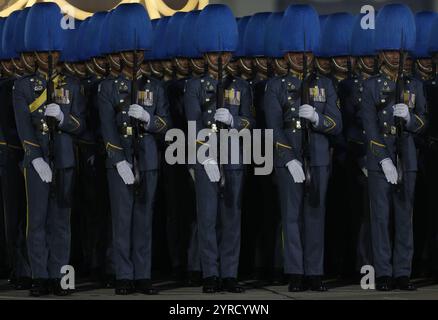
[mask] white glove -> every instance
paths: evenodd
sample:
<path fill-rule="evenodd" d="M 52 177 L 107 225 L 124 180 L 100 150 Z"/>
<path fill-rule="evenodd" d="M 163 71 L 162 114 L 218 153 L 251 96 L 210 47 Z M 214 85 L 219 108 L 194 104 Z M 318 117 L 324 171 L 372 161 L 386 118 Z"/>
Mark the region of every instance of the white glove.
<path fill-rule="evenodd" d="M 312 124 L 317 125 L 319 118 L 318 114 L 313 106 L 306 104 L 299 107 L 299 117 L 302 118 L 309 120 Z"/>
<path fill-rule="evenodd" d="M 365 177 L 368 178 L 368 171 L 366 167 L 362 167 L 361 170 Z"/>
<path fill-rule="evenodd" d="M 394 111 L 393 113 L 394 117 L 398 117 L 403 119 L 408 123 L 409 123 L 411 118 L 410 116 L 409 107 L 405 104 L 395 104 L 397 105 L 393 106 Z"/>
<path fill-rule="evenodd" d="M 130 164 L 125 160 L 125 161 L 118 162 L 116 165 L 117 170 L 124 183 L 127 185 L 133 185 L 135 181 L 135 178 Z"/>
<path fill-rule="evenodd" d="M 293 178 L 295 183 L 303 183 L 305 180 L 305 175 L 302 167 L 302 163 L 297 160 L 293 160 L 289 162 L 286 165 L 289 171 Z"/>
<path fill-rule="evenodd" d="M 61 123 L 62 123 L 64 119 L 64 115 L 59 105 L 54 103 L 47 105 L 44 115 L 48 117 L 52 117 L 54 118 Z"/>
<path fill-rule="evenodd" d="M 394 185 L 397 184 L 398 176 L 397 170 L 392 161 L 390 158 L 387 158 L 383 160 L 382 159 L 381 164 L 382 168 L 386 178 L 388 182 L 389 183 Z"/>
<path fill-rule="evenodd" d="M 231 114 L 228 109 L 223 108 L 219 108 L 218 110 L 217 108 L 214 118 L 215 120 L 223 123 L 229 126 L 233 127 L 233 118 Z"/>
<path fill-rule="evenodd" d="M 220 178 L 220 173 L 218 163 L 213 159 L 207 159 L 203 164 L 205 170 L 210 181 L 213 182 L 219 182 L 221 177 Z"/>
<path fill-rule="evenodd" d="M 150 115 L 144 108 L 137 104 L 134 104 L 130 106 L 128 113 L 129 116 L 136 119 L 143 121 L 141 122 L 149 123 L 150 121 Z"/>
<path fill-rule="evenodd" d="M 41 158 L 37 158 L 32 161 L 32 164 L 34 168 L 40 177 L 43 182 L 47 183 L 51 183 L 52 181 L 52 171 L 49 165 L 44 159 L 40 157 Z"/>

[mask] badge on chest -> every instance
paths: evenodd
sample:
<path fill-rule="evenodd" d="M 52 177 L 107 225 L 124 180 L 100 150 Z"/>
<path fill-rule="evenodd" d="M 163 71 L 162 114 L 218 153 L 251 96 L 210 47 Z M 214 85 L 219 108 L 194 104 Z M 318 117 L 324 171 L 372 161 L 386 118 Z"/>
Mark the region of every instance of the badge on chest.
<path fill-rule="evenodd" d="M 57 104 L 70 104 L 70 94 L 69 90 L 63 88 L 59 88 L 54 90 L 54 99 Z"/>
<path fill-rule="evenodd" d="M 415 94 L 410 92 L 411 91 L 404 91 L 403 94 L 403 101 L 410 109 L 414 109 L 415 108 L 415 104 L 416 96 Z"/>
<path fill-rule="evenodd" d="M 241 101 L 241 92 L 232 88 L 234 89 L 225 90 L 225 102 L 230 105 L 232 105 L 239 106 Z"/>
<path fill-rule="evenodd" d="M 319 88 L 318 86 L 314 86 L 316 87 L 309 88 L 310 92 L 310 98 L 315 102 L 326 102 L 326 93 L 324 88 Z"/>
<path fill-rule="evenodd" d="M 154 97 L 153 92 L 149 90 L 144 90 L 146 91 L 139 91 L 137 96 L 138 102 L 139 104 L 150 107 L 153 106 L 154 101 Z"/>

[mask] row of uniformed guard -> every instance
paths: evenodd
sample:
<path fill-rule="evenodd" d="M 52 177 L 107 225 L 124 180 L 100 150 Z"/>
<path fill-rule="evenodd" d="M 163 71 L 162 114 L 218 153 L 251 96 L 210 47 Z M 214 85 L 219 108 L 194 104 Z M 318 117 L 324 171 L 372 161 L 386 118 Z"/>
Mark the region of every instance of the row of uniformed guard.
<path fill-rule="evenodd" d="M 438 27 L 436 13 L 424 12 L 415 15 L 404 5 L 386 5 L 378 14 L 375 29 L 361 29 L 362 16 L 355 17 L 344 12 L 321 17 L 308 5 L 292 5 L 283 13 L 261 13 L 238 19 L 224 5 L 209 5 L 205 9 L 150 21 L 143 6 L 124 3 L 111 12 L 98 12 L 69 31 L 60 29 L 61 9 L 53 3 L 39 3 L 0 20 L 2 31 L 2 102 L 1 117 L 2 187 L 9 254 L 16 288 L 28 288 L 32 277 L 31 295 L 38 296 L 53 292 L 62 296 L 70 292 L 60 285 L 61 268 L 72 260 L 70 224 L 74 230 L 73 245 L 91 270 L 115 275 L 116 294 L 157 293 L 151 281 L 153 211 L 156 207 L 165 213 L 168 249 L 174 272 L 189 271 L 189 285 L 196 285 L 202 271 L 203 291 L 210 294 L 222 289 L 238 293 L 245 291 L 237 282 L 240 258 L 243 269 L 256 271 L 258 279 L 285 273 L 292 292 L 307 290 L 325 291 L 324 270 L 347 275 L 368 263 L 375 266 L 378 290 L 415 289 L 410 280 L 413 251 L 412 216 L 417 165 L 417 144 L 422 143 L 427 170 L 435 177 L 433 127 L 424 135 L 426 119 L 426 96 L 430 107 L 436 100 L 436 57 L 438 41 L 431 30 Z M 187 129 L 187 121 L 195 121 L 197 132 L 207 127 L 214 136 L 220 128 L 274 130 L 274 173 L 268 176 L 254 176 L 243 163 L 222 165 L 212 153 L 201 163 L 168 165 L 164 159 L 164 135 L 169 128 Z M 208 147 L 209 139 L 196 141 L 198 149 Z M 427 248 L 437 250 L 433 240 Z"/>

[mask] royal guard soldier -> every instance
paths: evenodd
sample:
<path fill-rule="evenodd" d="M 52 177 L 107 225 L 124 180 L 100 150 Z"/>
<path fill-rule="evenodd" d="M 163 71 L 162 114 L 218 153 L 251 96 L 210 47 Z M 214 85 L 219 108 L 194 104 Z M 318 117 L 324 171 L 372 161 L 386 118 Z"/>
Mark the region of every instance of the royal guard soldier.
<path fill-rule="evenodd" d="M 100 85 L 98 96 L 98 103 L 102 135 L 107 155 L 106 165 L 110 196 L 113 233 L 114 259 L 116 276 L 115 293 L 123 296 L 136 291 L 147 295 L 156 294 L 157 290 L 152 285 L 151 276 L 152 221 L 159 166 L 156 135 L 165 133 L 169 122 L 169 106 L 162 84 L 154 79 L 145 78 L 141 73 L 140 66 L 143 60 L 145 50 L 150 50 L 152 45 L 152 28 L 147 13 L 141 4 L 122 4 L 111 14 L 110 35 L 111 47 L 114 52 L 118 53 L 122 71 L 118 78 L 104 80 Z"/>
<path fill-rule="evenodd" d="M 330 154 L 329 137 L 337 135 L 342 131 L 341 114 L 336 104 L 337 96 L 330 79 L 315 73 L 314 58 L 313 51 L 317 49 L 320 33 L 319 17 L 314 8 L 307 5 L 290 5 L 283 16 L 281 48 L 289 65 L 290 71 L 286 76 L 274 78 L 267 83 L 265 95 L 265 104 L 267 128 L 273 129 L 274 139 L 274 164 L 278 186 L 281 209 L 284 241 L 284 271 L 289 277 L 289 292 L 303 291 L 309 288 L 315 291 L 326 291 L 327 287 L 323 284 L 324 262 L 325 201 L 329 176 Z"/>
<path fill-rule="evenodd" d="M 391 4 L 383 7 L 376 17 L 375 48 L 378 52 L 380 68 L 379 73 L 364 82 L 361 109 L 362 120 L 367 139 L 367 165 L 370 203 L 373 262 L 376 278 L 376 290 L 389 291 L 395 287 L 404 290 L 415 290 L 415 286 L 410 281 L 413 251 L 413 239 L 412 216 L 417 167 L 417 152 L 414 141 L 414 135 L 420 133 L 425 128 L 425 98 L 422 84 L 411 77 L 405 76 L 403 66 L 406 57 L 405 53 L 412 50 L 415 45 L 415 23 L 413 14 L 407 6 L 400 4 Z M 390 234 L 390 221 L 393 221 L 394 237 Z M 390 219 L 391 210 L 394 216 Z"/>
<path fill-rule="evenodd" d="M 184 105 L 189 123 L 196 122 L 196 133 L 204 129 L 209 131 L 209 137 L 197 139 L 197 147 L 208 148 L 206 159 L 197 159 L 195 166 L 195 179 L 198 229 L 202 271 L 204 280 L 203 293 L 213 293 L 220 290 L 219 278 L 222 278 L 222 289 L 231 292 L 240 293 L 245 290 L 236 282 L 239 263 L 241 219 L 241 203 L 244 175 L 243 152 L 241 144 L 232 152 L 238 152 L 238 163 L 230 163 L 231 152 L 228 152 L 229 158 L 227 163 L 223 163 L 217 153 L 210 149 L 218 146 L 213 143 L 221 127 L 240 130 L 253 128 L 254 121 L 251 111 L 252 97 L 249 85 L 244 81 L 224 73 L 238 42 L 238 32 L 236 20 L 229 8 L 224 5 L 209 5 L 200 13 L 197 23 L 198 48 L 203 55 L 209 67 L 205 76 L 188 81 L 185 92 Z"/>
<path fill-rule="evenodd" d="M 8 77 L 4 78 L 0 85 L 0 95 L 2 102 L 0 112 L 0 124 L 5 135 L 6 148 L 5 159 L 5 169 L 2 176 L 3 202 L 5 215 L 6 235 L 10 264 L 12 268 L 11 280 L 16 290 L 28 290 L 31 286 L 31 271 L 28 259 L 26 240 L 26 197 L 23 172 L 20 166 L 24 156 L 23 151 L 17 130 L 12 97 L 14 82 L 25 74 L 26 70 L 23 66 L 21 59 L 21 53 L 26 51 L 24 47 L 24 27 L 29 9 L 24 9 L 26 10 L 13 12 L 6 20 L 3 31 L 2 42 L 2 63 L 5 71 L 8 70 L 12 72 Z M 9 60 L 9 64 L 3 60 Z"/>
<path fill-rule="evenodd" d="M 76 80 L 58 72 L 56 67 L 63 48 L 63 32 L 60 22 L 63 17 L 60 9 L 55 3 L 36 3 L 30 10 L 26 21 L 25 44 L 27 51 L 36 53 L 37 71 L 33 74 L 22 77 L 15 82 L 13 93 L 14 108 L 18 133 L 24 149 L 24 158 L 23 162 L 28 206 L 27 244 L 33 280 L 31 295 L 38 296 L 49 294 L 49 279 L 56 295 L 67 295 L 70 291 L 61 285 L 60 280 L 64 272 L 62 268 L 69 264 L 70 252 L 70 212 L 72 204 L 73 181 L 75 162 L 73 136 L 79 134 L 84 128 L 83 116 L 84 103 L 79 84 Z"/>

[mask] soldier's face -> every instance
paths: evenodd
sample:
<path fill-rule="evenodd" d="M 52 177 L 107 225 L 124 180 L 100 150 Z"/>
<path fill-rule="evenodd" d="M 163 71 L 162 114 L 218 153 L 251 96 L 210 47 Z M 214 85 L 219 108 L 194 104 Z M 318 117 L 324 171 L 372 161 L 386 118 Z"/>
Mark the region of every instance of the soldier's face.
<path fill-rule="evenodd" d="M 120 71 L 121 66 L 120 63 L 121 58 L 120 57 L 118 54 L 110 54 L 108 57 L 111 67 L 112 70 Z"/>
<path fill-rule="evenodd" d="M 149 62 L 150 61 L 144 61 L 141 66 L 141 70 L 143 74 L 149 76 L 151 73 L 151 68 Z"/>
<path fill-rule="evenodd" d="M 108 66 L 107 65 L 107 60 L 106 58 L 98 57 L 97 58 L 93 58 L 92 63 L 93 61 L 94 70 L 98 72 L 100 74 L 105 74 L 107 71 Z"/>
<path fill-rule="evenodd" d="M 316 58 L 316 65 L 320 73 L 321 72 L 323 74 L 328 74 L 331 72 L 331 68 L 330 59 L 317 57 L 319 58 Z"/>
<path fill-rule="evenodd" d="M 3 60 L 2 62 L 1 60 L 2 71 L 4 75 L 8 76 L 12 76 L 14 73 L 14 67 L 12 61 L 8 60 Z"/>
<path fill-rule="evenodd" d="M 37 64 L 39 69 L 46 71 L 49 69 L 49 63 L 48 65 L 49 57 L 49 53 L 47 52 L 39 52 L 35 54 Z M 55 68 L 58 64 L 60 56 L 60 52 L 52 52 L 52 67 Z"/>
<path fill-rule="evenodd" d="M 257 70 L 258 71 L 262 73 L 266 73 L 268 68 L 268 59 L 263 57 L 259 57 L 255 58 L 255 63 Z"/>
<path fill-rule="evenodd" d="M 189 72 L 189 59 L 183 58 L 176 58 L 175 61 L 175 65 L 177 68 L 178 73 L 185 75 L 187 75 Z"/>
<path fill-rule="evenodd" d="M 413 65 L 414 63 L 412 58 L 408 57 L 405 61 L 404 66 L 404 70 L 409 73 L 412 72 Z"/>
<path fill-rule="evenodd" d="M 24 64 L 23 66 L 22 62 L 20 58 L 16 59 L 12 59 L 12 62 L 14 66 L 14 68 L 18 74 L 23 74 L 25 71 Z"/>
<path fill-rule="evenodd" d="M 78 77 L 82 78 L 86 76 L 86 72 L 87 68 L 85 63 L 80 62 L 78 63 L 74 63 L 73 67 L 75 72 Z"/>
<path fill-rule="evenodd" d="M 204 59 L 200 58 L 198 59 L 190 59 L 190 63 L 194 72 L 197 74 L 201 74 L 205 72 L 205 64 Z"/>
<path fill-rule="evenodd" d="M 166 73 L 171 74 L 172 74 L 173 70 L 173 62 L 170 60 L 164 60 L 161 62 L 162 64 L 163 69 Z"/>
<path fill-rule="evenodd" d="M 279 75 L 283 75 L 287 73 L 288 65 L 285 59 L 281 58 L 277 58 L 273 60 L 273 66 L 275 73 Z"/>
<path fill-rule="evenodd" d="M 22 63 L 28 72 L 30 73 L 34 72 L 36 64 L 36 62 L 35 55 L 32 53 L 22 53 L 21 56 Z"/>
<path fill-rule="evenodd" d="M 250 58 L 239 58 L 239 64 L 242 71 L 242 73 L 249 74 L 251 74 L 253 69 L 253 60 Z"/>
<path fill-rule="evenodd" d="M 423 71 L 427 72 L 431 72 L 432 70 L 432 59 L 428 58 L 422 58 L 424 59 L 419 59 L 415 62 L 417 62 L 417 67 Z"/>
<path fill-rule="evenodd" d="M 162 77 L 163 75 L 163 70 L 164 70 L 161 62 L 159 61 L 152 61 L 150 62 L 149 62 L 151 70 L 154 75 L 158 77 Z"/>
<path fill-rule="evenodd" d="M 205 56 L 207 56 L 207 59 L 209 66 L 215 70 L 217 70 L 218 66 L 219 57 L 219 53 L 209 53 Z M 222 59 L 222 64 L 223 68 L 225 68 L 231 60 L 232 56 L 233 55 L 229 52 L 225 52 L 220 54 Z"/>
<path fill-rule="evenodd" d="M 238 76 L 238 71 L 239 65 L 238 61 L 234 60 L 235 61 L 230 61 L 228 65 L 227 66 L 227 71 L 231 73 L 230 74 L 234 76 Z"/>
<path fill-rule="evenodd" d="M 121 57 L 125 64 L 126 63 L 129 67 L 133 67 L 134 60 L 134 56 L 135 52 L 129 51 L 130 52 L 125 52 L 121 53 Z M 138 66 L 140 66 L 144 59 L 144 51 L 137 51 L 136 57 Z"/>
<path fill-rule="evenodd" d="M 300 72 L 304 71 L 303 70 L 303 53 L 299 53 L 292 52 L 288 53 L 287 53 L 285 57 L 287 61 L 293 70 Z M 312 53 L 305 53 L 304 56 L 306 57 L 308 69 L 310 67 L 314 57 Z"/>
<path fill-rule="evenodd" d="M 400 60 L 400 52 L 398 51 L 392 50 L 394 51 L 384 51 L 379 54 L 379 59 L 390 68 L 393 69 L 394 69 L 398 68 Z"/>

